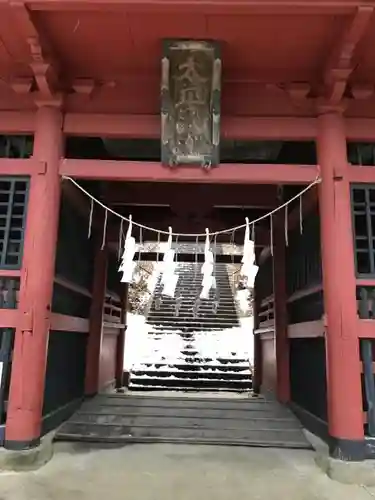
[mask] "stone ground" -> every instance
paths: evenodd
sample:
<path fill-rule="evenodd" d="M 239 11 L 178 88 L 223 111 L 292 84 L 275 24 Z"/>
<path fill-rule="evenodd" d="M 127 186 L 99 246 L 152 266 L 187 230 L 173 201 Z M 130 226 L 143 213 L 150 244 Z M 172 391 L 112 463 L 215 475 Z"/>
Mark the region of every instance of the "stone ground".
<path fill-rule="evenodd" d="M 269 500 L 370 500 L 375 498 L 375 491 L 362 486 L 349 486 L 332 481 L 314 464 L 314 452 L 295 450 L 258 449 L 254 448 L 176 445 L 130 445 L 120 448 L 99 449 L 83 445 L 57 444 L 54 457 L 47 465 L 35 472 L 15 473 L 4 473 L 0 475 L 0 500 L 191 500 L 234 500 L 238 499 Z"/>

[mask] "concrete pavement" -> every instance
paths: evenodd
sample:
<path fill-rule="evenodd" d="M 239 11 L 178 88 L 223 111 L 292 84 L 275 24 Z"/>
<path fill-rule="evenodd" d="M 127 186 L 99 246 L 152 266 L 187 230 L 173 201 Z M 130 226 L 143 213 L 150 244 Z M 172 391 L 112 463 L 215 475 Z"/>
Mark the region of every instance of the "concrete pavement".
<path fill-rule="evenodd" d="M 370 500 L 375 498 L 375 491 L 362 486 L 344 485 L 331 480 L 315 465 L 313 452 L 301 450 L 263 449 L 255 448 L 177 445 L 131 445 L 120 448 L 97 449 L 87 446 L 62 443 L 56 445 L 54 457 L 48 464 L 35 472 L 13 473 L 4 472 L 0 476 L 0 500 L 191 500 L 233 500 L 240 499 L 265 500 Z"/>

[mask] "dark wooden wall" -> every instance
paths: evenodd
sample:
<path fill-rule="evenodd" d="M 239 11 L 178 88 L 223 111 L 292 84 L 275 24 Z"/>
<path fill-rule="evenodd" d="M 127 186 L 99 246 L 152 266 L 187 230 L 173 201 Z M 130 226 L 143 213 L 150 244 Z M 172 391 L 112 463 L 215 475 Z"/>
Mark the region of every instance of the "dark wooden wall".
<path fill-rule="evenodd" d="M 314 213 L 308 217 L 303 221 L 302 235 L 299 227 L 289 234 L 289 243 L 286 250 L 286 280 L 288 298 L 291 300 L 293 296 L 297 297 L 298 292 L 311 290 L 312 293 L 304 295 L 300 294 L 301 298 L 288 303 L 289 323 L 296 323 L 321 319 L 324 312 L 322 291 L 318 289 L 322 282 L 320 242 L 320 223 L 318 214 Z"/>
<path fill-rule="evenodd" d="M 94 240 L 87 238 L 88 232 L 88 220 L 79 213 L 66 197 L 62 197 L 55 269 L 55 276 L 58 282 L 54 284 L 52 304 L 52 312 L 69 316 L 88 319 L 90 314 L 92 284 L 94 267 Z M 44 418 L 44 432 L 54 428 L 72 412 L 84 395 L 85 362 L 86 356 L 87 332 L 65 331 L 50 330 L 49 338 L 43 412 Z"/>
<path fill-rule="evenodd" d="M 261 345 L 262 371 L 262 391 L 276 391 L 277 378 L 276 369 L 276 357 L 275 342 L 273 326 L 274 317 L 273 302 L 273 259 L 270 254 L 260 267 L 256 277 L 255 284 L 256 307 L 259 320 L 259 327 L 267 329 L 263 333 L 259 333 Z"/>
<path fill-rule="evenodd" d="M 296 404 L 313 415 L 327 422 L 327 404 L 326 363 L 325 339 L 321 337 L 319 338 L 308 338 L 290 339 L 290 368 L 291 396 L 292 402 Z"/>
<path fill-rule="evenodd" d="M 257 302 L 261 303 L 265 299 L 273 294 L 273 279 L 272 258 L 271 254 L 262 264 L 259 268 L 255 281 L 256 296 Z"/>
<path fill-rule="evenodd" d="M 107 272 L 107 295 L 104 310 L 104 323 L 102 344 L 101 348 L 99 381 L 101 390 L 105 390 L 114 386 L 115 381 L 116 371 L 116 356 L 117 344 L 120 332 L 120 329 L 114 326 L 107 325 L 115 325 L 120 322 L 120 303 L 119 299 L 120 293 L 120 283 L 121 273 L 118 272 L 119 262 L 116 254 L 112 252 L 108 255 Z"/>
<path fill-rule="evenodd" d="M 312 214 L 304 220 L 302 234 L 299 226 L 290 234 L 288 246 L 286 252 L 286 267 L 288 306 L 288 323 L 293 324 L 321 320 L 324 313 L 320 242 L 320 222 L 318 212 Z M 315 337 L 311 338 L 289 338 L 290 350 L 290 377 L 292 402 L 316 417 L 325 421 L 327 420 L 326 381 L 326 362 L 325 341 L 323 337 Z"/>

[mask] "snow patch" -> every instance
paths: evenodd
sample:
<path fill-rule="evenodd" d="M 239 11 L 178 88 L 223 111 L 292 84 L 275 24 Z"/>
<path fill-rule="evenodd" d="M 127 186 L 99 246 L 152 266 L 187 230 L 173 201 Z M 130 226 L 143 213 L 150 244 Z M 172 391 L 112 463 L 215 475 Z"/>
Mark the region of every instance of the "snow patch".
<path fill-rule="evenodd" d="M 146 317 L 128 312 L 127 317 L 127 326 L 124 359 L 124 369 L 129 371 L 147 363 L 154 364 L 158 363 L 172 365 L 183 362 L 187 356 L 182 351 L 191 350 L 195 356 L 212 359 L 206 364 L 218 364 L 217 358 L 235 358 L 248 360 L 252 366 L 254 360 L 253 337 L 253 317 L 240 318 L 240 326 L 223 330 L 189 332 L 192 337 L 191 341 L 185 340 L 181 335 L 181 330 L 172 330 L 162 335 L 154 330 L 151 325 L 146 324 Z"/>
<path fill-rule="evenodd" d="M 235 299 L 242 313 L 245 314 L 249 312 L 250 307 L 249 303 L 250 297 L 250 292 L 248 288 L 240 290 L 237 290 L 235 297 Z"/>

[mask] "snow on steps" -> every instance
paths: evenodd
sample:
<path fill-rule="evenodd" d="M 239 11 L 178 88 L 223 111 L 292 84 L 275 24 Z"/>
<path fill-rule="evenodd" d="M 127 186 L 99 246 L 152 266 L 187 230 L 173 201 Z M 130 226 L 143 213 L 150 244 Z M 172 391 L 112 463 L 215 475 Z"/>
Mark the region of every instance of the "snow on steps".
<path fill-rule="evenodd" d="M 179 308 L 176 309 L 176 299 L 162 297 L 161 292 L 160 279 L 156 286 L 152 302 L 145 326 L 146 332 L 139 341 L 142 345 L 131 361 L 130 372 L 130 389 L 143 391 L 172 389 L 185 391 L 202 390 L 215 390 L 242 391 L 251 389 L 251 376 L 249 356 L 249 350 L 252 339 L 252 328 L 248 322 L 249 328 L 243 328 L 240 324 L 225 264 L 217 264 L 214 269 L 217 282 L 217 293 L 211 290 L 210 299 L 200 301 L 198 310 L 194 311 L 197 297 L 201 289 L 202 276 L 200 272 L 201 265 L 180 263 L 176 271 L 179 275 L 176 291 L 176 297 L 181 296 Z M 161 303 L 156 304 L 161 296 Z"/>

